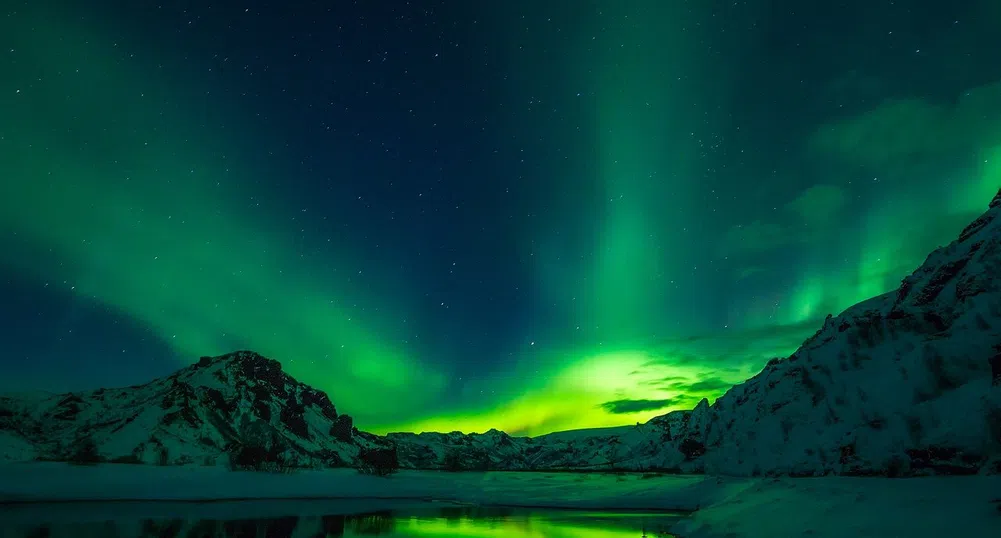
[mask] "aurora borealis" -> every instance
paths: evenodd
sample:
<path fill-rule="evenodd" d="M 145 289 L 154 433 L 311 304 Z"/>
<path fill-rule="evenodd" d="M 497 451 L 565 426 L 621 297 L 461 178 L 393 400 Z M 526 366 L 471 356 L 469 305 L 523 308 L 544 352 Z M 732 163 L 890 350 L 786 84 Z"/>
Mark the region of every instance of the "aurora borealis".
<path fill-rule="evenodd" d="M 753 0 L 735 5 L 657 0 L 475 3 L 466 2 L 245 4 L 106 2 L 18 6 L 0 17 L 0 263 L 4 350 L 1 390 L 75 390 L 143 382 L 206 356 L 247 348 L 277 358 L 294 377 L 326 391 L 365 430 L 502 430 L 526 434 L 636 422 L 710 398 L 759 370 L 770 357 L 790 354 L 829 314 L 895 287 L 900 279 L 984 209 L 1001 183 L 1001 16 L 992 0 L 946 4 L 848 1 L 835 6 Z"/>

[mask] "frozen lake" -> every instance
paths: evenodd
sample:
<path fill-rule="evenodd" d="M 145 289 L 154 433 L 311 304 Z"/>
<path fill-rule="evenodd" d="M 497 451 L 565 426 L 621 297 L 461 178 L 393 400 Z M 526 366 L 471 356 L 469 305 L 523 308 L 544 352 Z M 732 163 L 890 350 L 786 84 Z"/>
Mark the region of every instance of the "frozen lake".
<path fill-rule="evenodd" d="M 997 536 L 1001 523 L 1001 476 L 948 476 L 905 479 L 842 477 L 793 478 L 783 477 L 746 478 L 644 474 L 617 475 L 561 473 L 455 473 L 404 471 L 387 478 L 366 476 L 349 469 L 306 471 L 289 475 L 227 471 L 223 468 L 122 465 L 74 466 L 50 463 L 0 464 L 0 537 L 162 537 L 235 536 L 256 538 L 336 536 L 343 524 L 343 537 L 379 528 L 385 536 L 497 536 L 570 537 L 655 536 L 666 526 L 682 538 L 767 538 L 808 535 L 814 538 L 940 537 L 955 534 L 958 524 L 970 536 Z M 697 510 L 684 519 L 671 514 Z"/>
<path fill-rule="evenodd" d="M 314 538 L 371 536 L 394 537 L 457 537 L 610 538 L 669 537 L 668 529 L 683 515 L 668 512 L 594 511 L 463 506 L 459 504 L 402 502 L 390 509 L 344 515 L 345 511 L 362 507 L 361 502 L 338 501 L 240 501 L 211 503 L 141 502 L 89 502 L 45 503 L 0 507 L 0 537 L 12 538 Z"/>

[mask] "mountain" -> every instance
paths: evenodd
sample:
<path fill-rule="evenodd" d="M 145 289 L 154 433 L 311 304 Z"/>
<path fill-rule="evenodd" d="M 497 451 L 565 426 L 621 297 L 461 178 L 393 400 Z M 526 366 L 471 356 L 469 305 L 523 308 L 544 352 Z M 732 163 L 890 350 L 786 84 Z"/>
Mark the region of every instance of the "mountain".
<path fill-rule="evenodd" d="M 489 463 L 490 468 L 655 469 L 740 475 L 773 474 L 808 475 L 838 474 L 859 475 L 962 474 L 1001 471 L 1001 191 L 985 213 L 964 229 L 954 242 L 935 251 L 893 291 L 852 306 L 836 317 L 828 316 L 821 329 L 788 358 L 771 360 L 759 375 L 731 388 L 712 405 L 704 399 L 691 411 L 673 412 L 638 426 L 609 430 L 606 434 L 569 436 L 565 433 L 535 438 L 511 438 L 495 431 L 480 435 L 442 434 L 390 434 L 406 466 L 425 467 L 437 461 Z"/>
<path fill-rule="evenodd" d="M 788 358 L 771 360 L 759 374 L 733 387 L 711 405 L 704 399 L 693 410 L 672 412 L 636 426 L 555 433 L 534 438 L 516 437 L 494 430 L 482 434 L 442 433 L 396 433 L 380 437 L 355 430 L 348 415 L 339 415 L 326 395 L 287 376 L 277 362 L 246 351 L 202 360 L 170 376 L 135 387 L 63 395 L 35 394 L 0 398 L 0 459 L 78 459 L 81 445 L 100 458 L 172 464 L 236 462 L 238 468 L 260 460 L 294 466 L 356 466 L 366 454 L 395 452 L 401 467 L 421 469 L 478 470 L 652 470 L 739 475 L 893 475 L 1001 473 L 1001 191 L 984 214 L 964 229 L 954 242 L 935 251 L 892 292 L 869 299 L 825 320 L 821 328 Z"/>
<path fill-rule="evenodd" d="M 326 394 L 299 382 L 281 370 L 280 363 L 246 350 L 217 357 L 203 357 L 195 364 L 166 377 L 132 387 L 56 395 L 43 393 L 0 397 L 0 459 L 102 459 L 132 463 L 183 464 L 213 464 L 232 461 L 236 467 L 261 462 L 294 466 L 353 466 L 361 449 L 387 446 L 383 439 L 354 430 L 350 416 L 338 413 Z"/>

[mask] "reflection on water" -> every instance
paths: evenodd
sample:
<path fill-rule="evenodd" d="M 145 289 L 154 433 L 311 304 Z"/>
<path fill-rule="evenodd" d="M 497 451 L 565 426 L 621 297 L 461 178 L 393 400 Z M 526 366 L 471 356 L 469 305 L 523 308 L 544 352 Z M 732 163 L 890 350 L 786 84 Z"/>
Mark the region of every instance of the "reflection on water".
<path fill-rule="evenodd" d="M 0 523 L 0 536 L 14 538 L 317 538 L 376 536 L 387 537 L 453 537 L 486 538 L 494 537 L 571 538 L 611 538 L 670 537 L 666 530 L 680 516 L 671 514 L 548 511 L 456 506 L 431 510 L 413 510 L 405 512 L 379 512 L 348 516 L 338 515 L 318 515 L 259 518 L 237 518 L 199 519 L 191 518 L 117 519 L 105 521 L 62 521 L 42 524 L 22 522 L 11 524 Z"/>

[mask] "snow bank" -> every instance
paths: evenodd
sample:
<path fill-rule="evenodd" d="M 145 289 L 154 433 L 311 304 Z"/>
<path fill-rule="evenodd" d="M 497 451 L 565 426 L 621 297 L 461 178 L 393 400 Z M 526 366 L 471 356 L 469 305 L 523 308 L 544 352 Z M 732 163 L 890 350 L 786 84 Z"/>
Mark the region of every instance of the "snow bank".
<path fill-rule="evenodd" d="M 719 500 L 676 525 L 671 531 L 685 538 L 770 538 L 788 536 L 809 536 L 813 538 L 907 537 L 912 538 L 955 536 L 1001 536 L 1001 480 L 996 476 L 898 478 L 896 479 L 841 477 L 764 479 L 728 498 Z"/>

